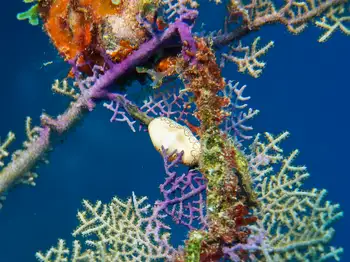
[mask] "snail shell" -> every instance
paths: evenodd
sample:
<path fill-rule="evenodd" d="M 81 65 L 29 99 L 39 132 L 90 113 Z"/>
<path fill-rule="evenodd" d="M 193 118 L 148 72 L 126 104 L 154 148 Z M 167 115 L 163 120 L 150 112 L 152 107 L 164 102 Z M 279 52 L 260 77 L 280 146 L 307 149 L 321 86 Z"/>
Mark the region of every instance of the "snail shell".
<path fill-rule="evenodd" d="M 154 146 L 158 152 L 162 153 L 162 145 L 170 153 L 176 150 L 179 154 L 182 150 L 184 152 L 181 160 L 184 165 L 191 166 L 197 165 L 200 153 L 200 143 L 187 126 L 183 126 L 179 124 L 171 119 L 166 117 L 157 117 L 150 122 L 148 126 L 149 134 L 152 142 Z M 169 159 L 171 160 L 176 156 L 175 154 Z"/>

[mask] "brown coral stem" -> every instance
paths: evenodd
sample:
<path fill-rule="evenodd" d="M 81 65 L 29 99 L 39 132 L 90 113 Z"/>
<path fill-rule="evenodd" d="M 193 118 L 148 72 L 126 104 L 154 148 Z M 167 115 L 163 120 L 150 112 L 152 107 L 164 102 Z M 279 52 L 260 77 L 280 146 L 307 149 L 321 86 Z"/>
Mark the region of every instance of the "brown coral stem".
<path fill-rule="evenodd" d="M 295 0 L 289 0 L 279 11 L 275 13 L 262 16 L 255 19 L 250 23 L 245 23 L 229 32 L 222 35 L 219 35 L 213 38 L 213 47 L 218 48 L 228 45 L 235 40 L 240 40 L 244 36 L 251 32 L 259 30 L 263 25 L 271 25 L 277 23 L 281 23 L 288 26 L 298 25 L 309 21 L 324 12 L 331 7 L 345 2 L 348 0 L 329 0 L 325 2 L 320 4 L 317 8 L 313 8 L 304 14 L 295 18 L 291 18 L 289 19 L 285 17 L 286 14 L 290 9 L 294 1 Z"/>
<path fill-rule="evenodd" d="M 255 219 L 246 218 L 248 211 L 249 202 L 247 197 L 241 194 L 244 190 L 240 185 L 240 176 L 232 164 L 232 162 L 229 145 L 234 146 L 223 133 L 219 130 L 219 126 L 223 118 L 224 112 L 224 108 L 228 105 L 229 101 L 218 93 L 225 88 L 225 82 L 221 75 L 220 69 L 216 62 L 215 56 L 212 49 L 208 46 L 203 38 L 199 38 L 197 42 L 196 64 L 192 65 L 185 64 L 182 76 L 186 83 L 186 90 L 191 91 L 194 95 L 194 100 L 197 109 L 195 115 L 200 122 L 201 152 L 199 163 L 199 168 L 207 181 L 207 194 L 208 232 L 201 232 L 197 234 L 201 236 L 200 244 L 194 240 L 187 243 L 187 248 L 186 257 L 198 257 L 199 252 L 202 261 L 215 261 L 213 259 L 219 259 L 222 254 L 221 249 L 223 244 L 235 241 L 244 243 L 249 235 L 249 231 L 241 231 L 241 227 L 254 222 Z"/>
<path fill-rule="evenodd" d="M 12 160 L 0 173 L 0 195 L 6 192 L 7 189 L 12 185 L 18 181 L 18 179 L 31 170 L 43 156 L 43 153 L 48 151 L 50 147 L 50 135 L 51 133 L 49 128 L 43 128 L 40 132 L 39 138 L 34 141 L 30 144 L 26 150 L 19 151 L 18 153 L 13 156 Z"/>

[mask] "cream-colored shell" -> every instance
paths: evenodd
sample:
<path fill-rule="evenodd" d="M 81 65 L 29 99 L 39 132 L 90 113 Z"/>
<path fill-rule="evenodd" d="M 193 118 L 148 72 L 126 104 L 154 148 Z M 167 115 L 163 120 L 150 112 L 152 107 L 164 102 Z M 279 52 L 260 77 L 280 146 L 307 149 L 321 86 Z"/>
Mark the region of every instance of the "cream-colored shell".
<path fill-rule="evenodd" d="M 182 158 L 182 163 L 186 165 L 191 166 L 198 164 L 198 161 L 200 153 L 200 143 L 196 137 L 192 133 L 188 127 L 181 125 L 169 118 L 165 117 L 157 117 L 150 122 L 148 126 L 150 137 L 154 146 L 158 152 L 162 153 L 161 147 L 163 146 L 170 153 L 176 150 L 179 152 L 184 151 Z"/>

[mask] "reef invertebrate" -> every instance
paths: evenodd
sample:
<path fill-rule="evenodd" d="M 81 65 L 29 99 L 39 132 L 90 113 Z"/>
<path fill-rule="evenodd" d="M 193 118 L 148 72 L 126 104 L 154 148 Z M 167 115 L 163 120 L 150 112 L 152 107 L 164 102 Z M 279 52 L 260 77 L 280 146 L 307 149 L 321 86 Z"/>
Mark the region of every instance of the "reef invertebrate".
<path fill-rule="evenodd" d="M 153 144 L 157 151 L 162 153 L 162 147 L 163 147 L 171 152 L 177 151 L 178 152 L 183 152 L 181 159 L 182 163 L 189 166 L 193 166 L 198 165 L 199 158 L 200 154 L 200 144 L 198 140 L 187 127 L 181 125 L 169 118 L 163 117 L 153 119 L 149 124 L 148 127 L 149 134 Z M 177 156 L 174 153 L 172 157 Z"/>

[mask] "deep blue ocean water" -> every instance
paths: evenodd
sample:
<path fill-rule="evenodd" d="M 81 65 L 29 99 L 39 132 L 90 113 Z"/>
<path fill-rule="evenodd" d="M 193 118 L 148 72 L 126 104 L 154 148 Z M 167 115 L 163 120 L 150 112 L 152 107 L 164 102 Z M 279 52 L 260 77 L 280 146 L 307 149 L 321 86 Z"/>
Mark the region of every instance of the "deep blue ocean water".
<path fill-rule="evenodd" d="M 336 235 L 332 244 L 346 248 L 341 261 L 350 261 L 349 227 L 346 223 L 350 208 L 349 186 L 350 182 L 349 161 L 350 144 L 349 137 L 350 130 L 349 103 L 350 87 L 349 82 L 350 38 L 337 31 L 326 43 L 317 43 L 321 30 L 311 26 L 300 35 L 294 37 L 282 26 L 268 26 L 252 36 L 260 35 L 262 44 L 274 39 L 275 45 L 263 59 L 268 63 L 261 77 L 257 79 L 237 73 L 235 64 L 224 68 L 224 77 L 248 85 L 247 92 L 252 98 L 250 106 L 261 110 L 261 114 L 251 122 L 257 132 L 268 132 L 276 134 L 286 130 L 290 131 L 291 137 L 283 144 L 286 153 L 297 147 L 301 152 L 297 160 L 298 165 L 307 165 L 311 178 L 305 183 L 305 187 L 325 188 L 329 191 L 328 200 L 340 203 L 346 216 L 335 225 Z M 70 134 L 62 145 L 58 145 L 49 157 L 50 164 L 39 167 L 36 187 L 20 186 L 10 193 L 0 214 L 0 262 L 14 262 L 35 261 L 34 253 L 39 250 L 46 250 L 60 238 L 66 239 L 69 244 L 72 239 L 71 233 L 77 225 L 76 212 L 81 207 L 81 199 L 110 201 L 113 196 L 130 197 L 133 190 L 137 196 L 149 196 L 150 203 L 160 197 L 158 186 L 164 179 L 162 159 L 153 147 L 147 133 L 132 133 L 125 123 L 109 123 L 110 113 L 99 105 L 75 131 Z M 49 42 L 48 38 L 40 28 L 16 20 L 16 14 L 29 6 L 14 0 L 3 5 L 0 27 L 1 35 L 1 62 L 2 82 L 0 88 L 0 137 L 4 138 L 10 129 L 16 133 L 17 139 L 11 149 L 18 149 L 24 139 L 24 119 L 30 115 L 37 124 L 42 110 L 52 115 L 63 112 L 69 100 L 51 93 L 52 80 L 66 75 L 67 68 Z M 221 25 L 220 13 L 215 13 L 210 5 L 205 5 L 201 12 L 201 19 L 206 22 L 208 29 L 214 29 Z M 174 236 L 175 242 L 180 243 L 185 234 L 176 232 Z M 53 64 L 43 68 L 42 63 L 52 60 Z"/>

